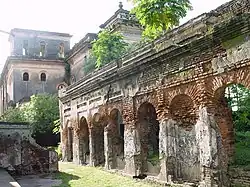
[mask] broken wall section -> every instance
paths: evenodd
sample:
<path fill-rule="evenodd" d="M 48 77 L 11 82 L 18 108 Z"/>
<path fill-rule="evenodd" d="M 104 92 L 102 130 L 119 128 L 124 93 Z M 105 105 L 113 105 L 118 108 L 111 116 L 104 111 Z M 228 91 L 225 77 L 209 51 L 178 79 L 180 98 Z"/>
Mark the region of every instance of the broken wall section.
<path fill-rule="evenodd" d="M 58 156 L 56 152 L 48 150 L 38 145 L 35 141 L 31 136 L 31 132 L 28 124 L 22 123 L 12 123 L 0 122 L 0 167 L 4 168 L 14 174 L 24 175 L 29 174 L 43 173 L 50 172 L 58 171 Z"/>

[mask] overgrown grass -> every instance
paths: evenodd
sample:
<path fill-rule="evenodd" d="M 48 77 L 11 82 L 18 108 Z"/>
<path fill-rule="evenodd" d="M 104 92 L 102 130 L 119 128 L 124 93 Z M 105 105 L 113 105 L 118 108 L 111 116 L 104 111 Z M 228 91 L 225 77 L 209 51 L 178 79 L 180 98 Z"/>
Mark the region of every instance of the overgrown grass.
<path fill-rule="evenodd" d="M 234 157 L 234 161 L 233 165 L 238 166 L 246 166 L 250 168 L 250 131 L 246 131 L 248 132 L 237 132 L 236 135 L 235 153 Z"/>
<path fill-rule="evenodd" d="M 159 187 L 162 185 L 153 184 L 149 184 L 143 181 L 139 181 L 139 180 L 121 176 L 117 174 L 114 174 L 104 171 L 100 168 L 89 167 L 83 166 L 79 166 L 69 163 L 61 163 L 60 162 L 59 167 L 60 172 L 55 174 L 55 179 L 60 179 L 64 182 L 58 187 L 113 187 Z"/>

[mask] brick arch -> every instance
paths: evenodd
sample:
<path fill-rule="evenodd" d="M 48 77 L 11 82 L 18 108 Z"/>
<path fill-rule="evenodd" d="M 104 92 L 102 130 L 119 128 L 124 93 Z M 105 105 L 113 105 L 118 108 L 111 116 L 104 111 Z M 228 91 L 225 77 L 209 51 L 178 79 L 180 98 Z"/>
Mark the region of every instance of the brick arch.
<path fill-rule="evenodd" d="M 89 146 L 89 136 L 90 132 L 89 127 L 87 120 L 83 115 L 79 120 L 78 124 L 79 130 L 78 134 L 79 142 L 79 159 L 80 159 L 82 163 L 87 163 L 90 161 L 88 160 L 87 159 L 87 154 L 88 156 L 90 151 Z"/>
<path fill-rule="evenodd" d="M 85 131 L 89 131 L 89 127 L 88 123 L 87 118 L 86 119 L 83 115 L 79 120 L 79 124 L 78 122 L 79 126 L 79 130 L 81 135 L 86 135 L 87 132 Z"/>
<path fill-rule="evenodd" d="M 240 84 L 249 89 L 250 89 L 250 79 L 249 68 L 245 68 L 243 69 L 239 69 L 232 71 L 227 72 L 220 75 L 215 76 L 211 79 L 211 83 L 210 87 L 212 100 L 212 108 L 214 112 L 216 122 L 218 125 L 220 134 L 222 138 L 222 143 L 225 150 L 229 158 L 233 156 L 234 154 L 234 144 L 235 142 L 234 127 L 231 108 L 228 105 L 227 101 L 225 97 L 225 89 L 229 86 L 233 84 Z"/>
<path fill-rule="evenodd" d="M 138 111 L 140 106 L 144 103 L 147 102 L 153 105 L 154 108 L 157 109 L 157 102 L 158 104 L 157 97 L 157 93 L 156 91 L 154 92 L 148 93 L 140 96 L 136 96 L 135 99 L 135 110 Z"/>
<path fill-rule="evenodd" d="M 247 88 L 249 88 L 250 90 L 250 73 L 249 75 L 250 68 L 244 68 L 246 69 L 242 69 L 229 72 L 216 76 L 213 77 L 211 81 L 212 95 L 214 96 L 218 90 L 218 89 L 225 88 L 229 85 L 232 84 L 241 84 Z"/>
<path fill-rule="evenodd" d="M 170 106 L 174 98 L 175 98 L 179 95 L 185 95 L 191 98 L 191 101 L 192 99 L 194 109 L 197 110 L 199 106 L 199 101 L 202 94 L 202 90 L 201 90 L 199 85 L 196 81 L 195 83 L 191 84 L 184 85 L 179 87 L 175 87 L 174 89 L 168 89 L 164 90 L 164 101 L 165 99 L 167 109 L 170 110 Z"/>
<path fill-rule="evenodd" d="M 91 150 L 90 153 L 93 157 L 94 152 L 95 154 L 95 165 L 103 164 L 104 162 L 104 128 L 106 125 L 106 121 L 104 121 L 104 115 L 98 111 L 99 112 L 94 113 L 94 115 L 92 115 L 90 119 L 91 121 L 90 135 L 92 144 L 94 147 L 91 153 Z"/>
<path fill-rule="evenodd" d="M 139 107 L 137 111 L 137 115 L 138 117 L 142 114 L 140 113 L 145 113 L 145 112 L 149 114 L 151 113 L 155 113 L 153 117 L 157 119 L 156 108 L 153 104 L 147 101 L 146 101 L 142 103 Z M 150 109 L 148 110 L 146 112 L 146 109 Z"/>
<path fill-rule="evenodd" d="M 114 103 L 110 103 L 108 106 L 108 114 L 110 114 L 112 110 L 116 109 L 120 111 L 118 112 L 122 113 L 120 114 L 123 115 L 123 103 L 121 102 L 118 102 Z"/>
<path fill-rule="evenodd" d="M 92 116 L 92 123 L 93 125 L 98 124 L 100 124 L 102 119 L 102 114 L 98 112 L 96 113 Z"/>
<path fill-rule="evenodd" d="M 157 120 L 157 116 L 156 109 L 153 105 L 153 104 L 147 101 L 140 105 L 136 113 L 137 115 L 136 127 L 139 133 L 139 137 L 141 145 L 142 152 L 141 153 L 142 171 L 143 173 L 148 171 L 148 169 L 147 160 L 150 155 L 151 150 L 154 154 L 159 154 L 159 121 Z"/>
<path fill-rule="evenodd" d="M 196 119 L 197 119 L 195 106 L 194 103 L 194 102 L 190 96 L 185 94 L 178 94 L 180 95 L 176 95 L 171 101 L 169 107 L 169 117 L 181 123 L 181 126 L 185 128 L 186 130 L 190 130 L 192 129 Z"/>

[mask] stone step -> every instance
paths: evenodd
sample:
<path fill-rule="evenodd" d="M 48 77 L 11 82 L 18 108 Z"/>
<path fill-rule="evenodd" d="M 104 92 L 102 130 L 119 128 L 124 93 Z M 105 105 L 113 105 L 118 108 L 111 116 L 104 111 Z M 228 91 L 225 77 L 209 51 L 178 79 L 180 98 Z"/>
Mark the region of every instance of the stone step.
<path fill-rule="evenodd" d="M 6 170 L 2 169 L 0 169 L 0 187 L 21 187 L 13 178 Z"/>

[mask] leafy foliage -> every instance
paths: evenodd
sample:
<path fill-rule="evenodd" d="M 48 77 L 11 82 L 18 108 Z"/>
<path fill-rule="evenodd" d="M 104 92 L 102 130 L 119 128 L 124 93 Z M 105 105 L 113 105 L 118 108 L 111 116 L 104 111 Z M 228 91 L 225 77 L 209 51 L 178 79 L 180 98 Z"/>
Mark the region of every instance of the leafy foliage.
<path fill-rule="evenodd" d="M 162 32 L 167 30 L 175 26 L 179 25 L 179 20 L 184 17 L 186 16 L 188 10 L 191 10 L 192 8 L 191 4 L 189 0 L 130 0 L 134 3 L 134 8 L 132 9 L 132 13 L 134 13 L 142 26 L 144 26 L 145 29 L 143 33 L 144 36 L 150 38 L 150 39 L 154 39 L 159 36 Z"/>
<path fill-rule="evenodd" d="M 250 112 L 250 90 L 246 88 L 242 85 L 232 85 L 228 87 L 226 97 L 228 101 L 229 106 L 232 108 L 233 114 L 233 120 L 235 128 L 235 135 L 236 139 L 235 146 L 235 154 L 233 160 L 233 165 L 240 166 L 250 166 Z"/>
<path fill-rule="evenodd" d="M 25 104 L 21 107 L 21 111 L 23 112 L 24 119 L 30 123 L 34 132 L 44 133 L 48 131 L 53 131 L 51 130 L 55 127 L 54 126 L 53 122 L 59 118 L 59 106 L 58 99 L 56 95 L 44 94 L 37 94 L 39 95 L 35 95 L 31 96 L 31 98 L 30 102 Z"/>
<path fill-rule="evenodd" d="M 2 121 L 9 122 L 14 122 L 12 123 L 17 122 L 15 123 L 20 122 L 25 122 L 24 117 L 23 119 L 22 111 L 21 113 L 19 108 L 10 108 L 1 116 L 0 120 Z"/>
<path fill-rule="evenodd" d="M 93 42 L 92 50 L 93 54 L 96 59 L 96 67 L 98 68 L 114 60 L 116 60 L 118 59 L 125 53 L 127 44 L 123 39 L 123 37 L 120 33 L 116 32 L 115 33 L 111 33 L 107 30 L 104 30 L 98 34 L 98 39 Z"/>
<path fill-rule="evenodd" d="M 85 59 L 84 66 L 83 65 L 83 70 L 85 75 L 95 70 L 96 64 L 97 59 L 96 58 L 91 52 L 88 58 L 87 56 L 87 59 Z"/>
<path fill-rule="evenodd" d="M 68 85 L 70 81 L 71 70 L 70 65 L 67 61 L 64 61 L 65 67 L 65 73 L 64 80 Z"/>
<path fill-rule="evenodd" d="M 239 132 L 241 132 L 250 131 L 250 90 L 246 88 L 242 85 L 232 85 L 228 88 L 229 92 L 227 97 L 228 101 L 228 102 L 233 111 L 233 119 L 236 131 Z"/>
<path fill-rule="evenodd" d="M 235 147 L 236 149 L 234 157 L 234 165 L 242 166 L 243 164 L 244 166 L 249 165 L 250 167 L 250 131 L 246 132 L 236 132 L 236 142 Z"/>
<path fill-rule="evenodd" d="M 2 121 L 11 122 L 29 122 L 32 128 L 33 134 L 51 132 L 54 127 L 55 123 L 52 122 L 56 121 L 59 117 L 59 108 L 58 99 L 56 95 L 46 94 L 38 94 L 31 96 L 30 102 L 24 104 L 17 108 L 11 108 L 5 112 L 3 116 L 1 118 Z"/>
<path fill-rule="evenodd" d="M 60 119 L 58 119 L 53 122 L 54 126 L 52 131 L 54 132 L 52 133 L 58 134 L 60 131 L 60 125 L 61 127 Z"/>

